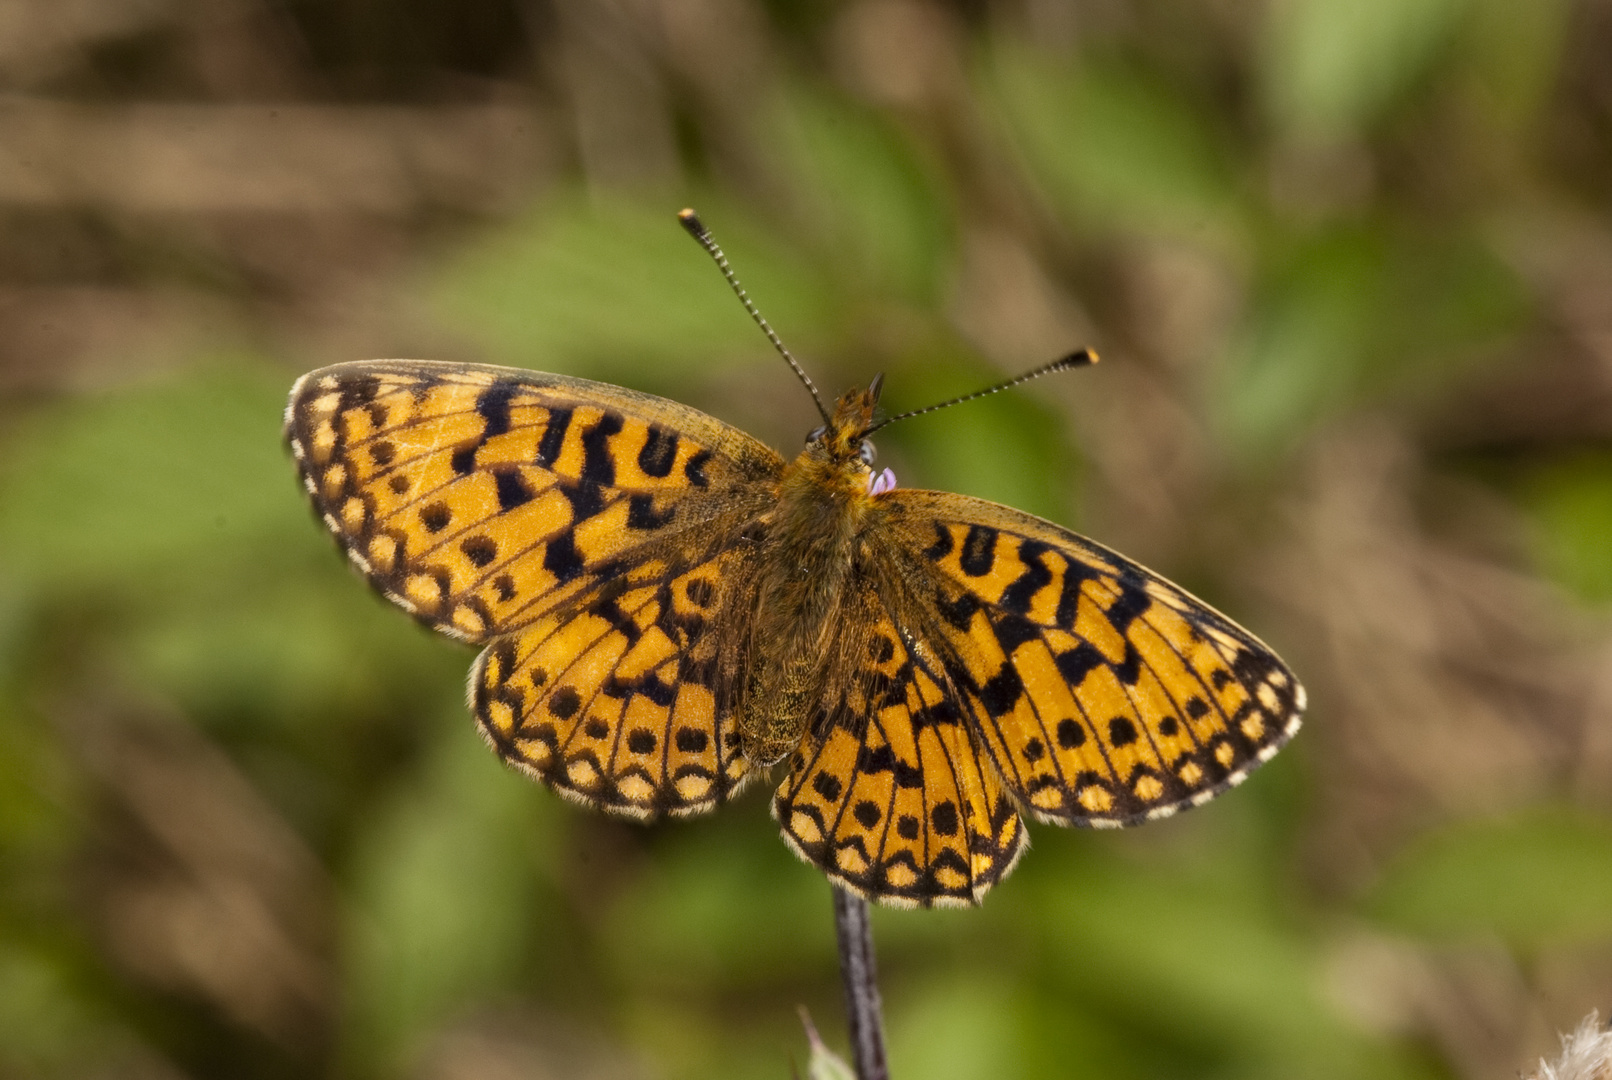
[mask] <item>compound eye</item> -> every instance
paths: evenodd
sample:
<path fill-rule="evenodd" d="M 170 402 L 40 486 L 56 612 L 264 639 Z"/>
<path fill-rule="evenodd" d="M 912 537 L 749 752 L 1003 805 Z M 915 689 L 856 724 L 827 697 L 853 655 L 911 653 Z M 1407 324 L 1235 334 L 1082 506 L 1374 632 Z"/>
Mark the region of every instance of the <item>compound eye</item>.
<path fill-rule="evenodd" d="M 874 444 L 868 440 L 863 440 L 860 445 L 859 456 L 862 462 L 866 465 L 871 466 L 876 459 L 877 453 Z"/>
<path fill-rule="evenodd" d="M 826 434 L 827 430 L 826 425 L 820 425 L 809 432 L 805 439 L 806 444 L 810 444 L 818 441 Z"/>

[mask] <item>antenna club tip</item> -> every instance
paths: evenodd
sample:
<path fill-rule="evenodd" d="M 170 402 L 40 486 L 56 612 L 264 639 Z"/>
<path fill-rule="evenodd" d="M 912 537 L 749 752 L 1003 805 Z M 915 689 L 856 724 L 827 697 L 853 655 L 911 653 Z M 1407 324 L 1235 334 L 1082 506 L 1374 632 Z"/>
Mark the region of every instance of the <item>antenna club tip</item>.
<path fill-rule="evenodd" d="M 688 231 L 697 237 L 704 237 L 707 233 L 706 227 L 692 208 L 683 208 L 677 215 L 680 224 Z"/>
<path fill-rule="evenodd" d="M 1095 350 L 1087 348 L 1082 348 L 1064 358 L 1063 365 L 1071 367 L 1097 364 L 1101 358 Z"/>

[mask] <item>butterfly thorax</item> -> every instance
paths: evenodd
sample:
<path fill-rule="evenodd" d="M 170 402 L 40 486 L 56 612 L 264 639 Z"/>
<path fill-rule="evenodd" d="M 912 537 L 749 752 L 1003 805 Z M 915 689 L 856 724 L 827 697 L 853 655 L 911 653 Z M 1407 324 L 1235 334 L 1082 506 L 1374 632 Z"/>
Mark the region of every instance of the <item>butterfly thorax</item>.
<path fill-rule="evenodd" d="M 877 397 L 877 386 L 843 395 L 833 418 L 785 469 L 778 482 L 778 504 L 765 520 L 768 543 L 757 567 L 756 610 L 750 647 L 749 677 L 739 721 L 745 756 L 760 765 L 780 760 L 798 745 L 815 710 L 826 698 L 826 683 L 833 675 L 844 626 L 842 616 L 849 578 L 856 572 L 857 550 L 872 518 L 879 513 L 876 499 L 868 494 L 871 471 L 862 443 Z"/>

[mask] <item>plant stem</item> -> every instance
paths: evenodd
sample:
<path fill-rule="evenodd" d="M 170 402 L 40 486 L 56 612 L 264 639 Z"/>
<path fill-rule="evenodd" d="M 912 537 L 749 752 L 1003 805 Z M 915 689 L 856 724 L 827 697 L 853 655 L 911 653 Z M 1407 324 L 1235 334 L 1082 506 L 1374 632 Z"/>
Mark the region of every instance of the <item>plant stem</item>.
<path fill-rule="evenodd" d="M 853 1068 L 859 1080 L 889 1080 L 884 1041 L 880 999 L 876 981 L 876 969 L 869 908 L 865 901 L 835 886 L 833 892 L 835 919 L 842 974 L 845 988 Z"/>

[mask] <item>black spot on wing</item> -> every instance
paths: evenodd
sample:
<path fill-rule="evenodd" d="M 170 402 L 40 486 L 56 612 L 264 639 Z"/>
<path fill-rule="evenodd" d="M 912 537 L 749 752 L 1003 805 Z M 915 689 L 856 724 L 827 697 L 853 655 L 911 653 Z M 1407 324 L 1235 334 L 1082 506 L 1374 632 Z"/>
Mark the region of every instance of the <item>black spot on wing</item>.
<path fill-rule="evenodd" d="M 1086 642 L 1081 642 L 1075 648 L 1057 655 L 1055 659 L 1055 663 L 1060 673 L 1071 686 L 1078 687 L 1090 672 L 1106 663 L 1105 658 L 1095 647 Z"/>
<path fill-rule="evenodd" d="M 340 396 L 340 408 L 343 412 L 348 409 L 366 405 L 376 397 L 379 391 L 379 378 L 371 373 L 347 380 L 343 383 Z"/>
<path fill-rule="evenodd" d="M 906 788 L 915 788 L 924 786 L 920 768 L 900 762 L 887 744 L 876 749 L 861 748 L 858 755 L 857 769 L 862 772 L 871 774 L 888 771 L 893 773 L 897 785 Z"/>
<path fill-rule="evenodd" d="M 1124 685 L 1135 686 L 1140 678 L 1142 662 L 1139 652 L 1128 639 L 1125 644 L 1126 649 L 1124 658 L 1114 668 L 1115 673 Z"/>
<path fill-rule="evenodd" d="M 604 489 L 600 486 L 585 480 L 580 483 L 559 482 L 556 486 L 559 491 L 567 500 L 571 507 L 573 523 L 578 523 L 599 513 L 605 506 Z"/>
<path fill-rule="evenodd" d="M 496 494 L 501 512 L 506 512 L 524 504 L 532 499 L 535 493 L 530 489 L 517 467 L 505 466 L 493 470 Z"/>
<path fill-rule="evenodd" d="M 706 488 L 710 482 L 703 471 L 711 457 L 709 451 L 702 449 L 691 456 L 684 466 L 684 475 L 691 485 L 701 488 Z"/>
<path fill-rule="evenodd" d="M 979 524 L 970 525 L 959 559 L 959 564 L 963 572 L 971 576 L 982 576 L 988 573 L 994 564 L 998 534 L 995 529 Z"/>
<path fill-rule="evenodd" d="M 1012 711 L 1024 692 L 1024 684 L 1016 668 L 1008 662 L 979 688 L 980 698 L 987 711 L 993 718 L 1002 716 Z"/>
<path fill-rule="evenodd" d="M 468 559 L 478 568 L 487 566 L 496 559 L 498 550 L 495 542 L 490 537 L 478 535 L 469 537 L 462 541 L 460 547 Z"/>
<path fill-rule="evenodd" d="M 1084 582 L 1099 579 L 1100 575 L 1096 570 L 1078 561 L 1066 561 L 1059 602 L 1055 617 L 1056 626 L 1067 629 L 1072 628 L 1075 624 L 1078 613 L 1078 606 Z"/>
<path fill-rule="evenodd" d="M 934 562 L 940 561 L 953 549 L 954 541 L 950 530 L 940 522 L 933 522 L 937 537 L 935 543 L 923 552 L 924 557 Z"/>
<path fill-rule="evenodd" d="M 1120 595 L 1107 610 L 1106 615 L 1118 633 L 1124 634 L 1135 619 L 1148 609 L 1152 601 L 1145 591 L 1139 587 L 1121 583 L 1120 588 Z"/>
<path fill-rule="evenodd" d="M 558 458 L 563 448 L 565 437 L 573 416 L 572 409 L 550 409 L 543 434 L 539 441 L 535 454 L 536 463 L 549 469 Z"/>
<path fill-rule="evenodd" d="M 581 554 L 575 547 L 573 536 L 570 532 L 564 532 L 550 539 L 546 545 L 543 565 L 562 584 L 573 580 L 583 572 L 584 564 Z"/>
<path fill-rule="evenodd" d="M 1128 717 L 1115 717 L 1108 722 L 1109 741 L 1116 748 L 1129 745 L 1137 741 L 1138 735 L 1135 725 Z"/>
<path fill-rule="evenodd" d="M 650 425 L 647 430 L 646 440 L 638 455 L 638 466 L 645 475 L 657 478 L 663 478 L 669 475 L 676 458 L 678 438 L 676 434 L 654 425 Z"/>
<path fill-rule="evenodd" d="M 481 437 L 482 442 L 507 432 L 510 427 L 510 403 L 516 392 L 515 384 L 499 379 L 487 387 L 477 398 L 476 409 L 486 422 Z"/>
<path fill-rule="evenodd" d="M 1015 614 L 1011 614 L 998 617 L 992 622 L 995 635 L 1005 654 L 1010 655 L 1022 644 L 1039 638 L 1041 629 L 1027 619 Z"/>
<path fill-rule="evenodd" d="M 606 413 L 582 435 L 584 457 L 580 476 L 584 483 L 606 487 L 615 485 L 615 467 L 608 440 L 623 429 L 623 418 L 618 414 Z"/>
<path fill-rule="evenodd" d="M 1040 541 L 1024 540 L 1019 543 L 1018 554 L 1026 569 L 1003 592 L 998 604 L 1003 608 L 1017 615 L 1027 615 L 1035 595 L 1052 581 L 1052 573 L 1045 564 L 1044 555 L 1051 548 Z"/>
<path fill-rule="evenodd" d="M 669 506 L 659 512 L 655 509 L 653 497 L 646 493 L 637 493 L 629 498 L 627 525 L 630 529 L 651 530 L 660 528 L 671 522 L 675 516 L 675 507 Z"/>
<path fill-rule="evenodd" d="M 963 592 L 954 600 L 949 600 L 944 593 L 937 593 L 936 602 L 937 608 L 949 624 L 959 630 L 967 630 L 974 616 L 981 608 L 981 601 L 971 593 Z"/>
<path fill-rule="evenodd" d="M 450 523 L 452 515 L 450 510 L 446 503 L 438 501 L 430 504 L 420 510 L 419 515 L 422 524 L 428 532 L 435 533 L 441 532 Z"/>

